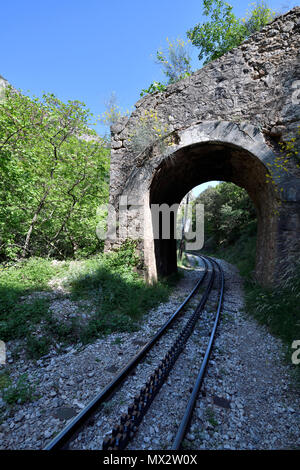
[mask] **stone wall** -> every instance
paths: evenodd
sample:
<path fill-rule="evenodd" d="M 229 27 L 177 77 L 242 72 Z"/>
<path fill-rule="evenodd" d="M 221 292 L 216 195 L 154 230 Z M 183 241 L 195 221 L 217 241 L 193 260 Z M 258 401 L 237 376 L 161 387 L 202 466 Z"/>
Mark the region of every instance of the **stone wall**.
<path fill-rule="evenodd" d="M 292 162 L 288 174 L 282 176 L 280 183 L 282 201 L 278 217 L 274 217 L 274 207 L 278 205 L 278 195 L 265 184 L 265 176 L 268 162 L 272 164 L 279 153 L 278 141 L 287 139 L 295 134 L 299 125 L 300 97 L 300 64 L 299 50 L 300 30 L 300 7 L 296 8 L 278 18 L 236 48 L 181 81 L 167 87 L 166 91 L 145 96 L 136 103 L 136 109 L 129 118 L 124 118 L 111 128 L 112 137 L 110 192 L 110 201 L 117 208 L 119 195 L 126 195 L 134 201 L 139 200 L 144 208 L 143 215 L 131 211 L 127 214 L 133 221 L 139 218 L 141 227 L 149 227 L 147 239 L 141 245 L 141 250 L 144 254 L 146 270 L 150 276 L 156 278 L 159 261 L 159 249 L 155 248 L 152 238 L 148 207 L 155 196 L 159 203 L 177 201 L 193 186 L 212 179 L 231 181 L 245 188 L 251 196 L 258 211 L 259 225 L 257 255 L 257 276 L 264 283 L 274 282 L 278 276 L 279 261 L 282 252 L 299 253 L 300 225 L 300 171 Z M 132 149 L 131 139 L 146 111 L 155 113 L 171 134 L 172 144 L 163 153 L 154 145 L 138 153 Z M 159 183 L 160 193 L 153 191 L 153 181 L 157 180 L 157 173 L 164 174 Z M 168 183 L 173 164 L 172 182 L 178 189 L 173 191 Z M 107 250 L 117 243 L 108 240 L 106 244 Z M 188 173 L 185 169 L 190 161 L 194 161 Z M 172 195 L 168 198 L 164 185 L 171 191 Z M 209 166 L 206 159 L 216 162 Z"/>

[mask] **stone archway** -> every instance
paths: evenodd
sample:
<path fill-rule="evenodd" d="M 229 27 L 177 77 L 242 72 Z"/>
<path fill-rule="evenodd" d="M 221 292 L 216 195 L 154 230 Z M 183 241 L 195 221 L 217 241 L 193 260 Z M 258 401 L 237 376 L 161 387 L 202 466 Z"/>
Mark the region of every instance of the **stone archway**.
<path fill-rule="evenodd" d="M 126 197 L 126 208 L 130 229 L 137 226 L 140 253 L 144 260 L 145 273 L 149 279 L 156 279 L 158 273 L 171 272 L 174 268 L 174 250 L 169 243 L 154 242 L 150 208 L 150 203 L 179 202 L 189 189 L 210 179 L 230 181 L 246 189 L 255 205 L 258 215 L 258 233 L 256 275 L 262 284 L 273 284 L 280 278 L 284 268 L 300 250 L 300 171 L 295 162 L 291 160 L 288 173 L 277 174 L 280 190 L 277 194 L 266 181 L 267 164 L 276 169 L 276 159 L 280 153 L 278 142 L 295 136 L 300 125 L 299 116 L 300 105 L 299 94 L 300 64 L 296 45 L 300 40 L 299 24 L 300 18 L 300 7 L 296 8 L 279 17 L 239 46 L 180 82 L 168 86 L 165 92 L 148 95 L 140 100 L 130 118 L 124 118 L 111 128 L 112 133 L 110 183 L 110 202 L 112 209 L 109 214 L 108 229 L 114 228 L 113 213 L 118 213 L 120 197 Z M 164 154 L 152 143 L 138 153 L 131 145 L 131 139 L 146 113 L 154 113 L 172 134 L 172 144 Z M 117 246 L 126 238 L 134 238 L 131 232 L 120 234 L 116 239 L 106 239 L 106 251 Z M 274 215 L 274 207 L 279 211 Z"/>
<path fill-rule="evenodd" d="M 146 273 L 149 279 L 156 279 L 159 274 L 166 275 L 176 271 L 176 240 L 154 240 L 150 208 L 151 204 L 172 204 L 179 203 L 185 194 L 197 185 L 213 179 L 233 182 L 247 191 L 257 209 L 258 223 L 256 270 L 256 278 L 264 284 L 274 283 L 282 267 L 280 263 L 281 254 L 284 249 L 289 249 L 282 223 L 287 207 L 281 207 L 281 215 L 276 215 L 275 210 L 278 206 L 278 195 L 266 180 L 267 164 L 274 160 L 273 150 L 267 145 L 262 133 L 255 127 L 246 123 L 235 123 L 223 121 L 211 121 L 192 126 L 177 133 L 178 144 L 173 146 L 166 154 L 154 157 L 139 168 L 134 168 L 123 189 L 121 196 L 126 198 L 128 206 L 127 215 L 129 226 L 133 223 L 139 226 L 140 234 L 140 250 L 143 254 Z M 292 190 L 291 180 L 288 178 L 280 183 L 288 189 L 284 193 L 285 203 L 293 213 L 294 223 L 293 233 L 296 239 L 300 231 L 300 215 L 299 206 L 300 196 L 299 185 Z"/>
<path fill-rule="evenodd" d="M 238 124 L 227 122 L 218 121 L 203 123 L 184 130 L 180 136 L 180 143 L 176 151 L 164 158 L 155 170 L 149 189 L 149 204 L 166 204 L 170 206 L 181 201 L 185 194 L 198 185 L 211 180 L 220 180 L 234 183 L 246 190 L 253 202 L 257 212 L 258 226 L 256 272 L 257 278 L 266 283 L 271 280 L 274 269 L 273 262 L 276 258 L 276 218 L 275 213 L 278 201 L 273 189 L 267 182 L 266 175 L 268 171 L 266 166 L 273 158 L 272 152 L 265 143 L 262 135 L 259 130 L 248 124 Z M 153 275 L 168 275 L 176 270 L 177 263 L 176 250 L 176 239 L 167 240 L 154 239 L 154 257 L 155 269 Z"/>

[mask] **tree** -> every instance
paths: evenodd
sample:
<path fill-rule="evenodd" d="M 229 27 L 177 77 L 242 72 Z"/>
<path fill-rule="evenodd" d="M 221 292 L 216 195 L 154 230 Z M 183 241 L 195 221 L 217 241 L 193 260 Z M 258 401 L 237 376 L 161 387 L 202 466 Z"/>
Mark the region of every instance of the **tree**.
<path fill-rule="evenodd" d="M 193 28 L 187 31 L 187 35 L 193 45 L 200 49 L 199 60 L 205 59 L 203 64 L 205 64 L 220 57 L 233 48 L 238 46 L 249 36 L 260 29 L 271 21 L 275 17 L 275 12 L 268 7 L 264 1 L 254 4 L 252 10 L 246 13 L 245 18 L 237 18 L 233 12 L 233 7 L 228 3 L 223 0 L 203 0 L 203 11 L 204 15 L 210 17 L 210 20 L 202 24 L 198 24 Z"/>
<path fill-rule="evenodd" d="M 108 151 L 105 144 L 89 127 L 91 115 L 83 103 L 76 101 L 62 102 L 52 94 L 43 95 L 42 100 L 30 98 L 8 87 L 5 93 L 5 99 L 0 106 L 0 256 L 2 260 L 33 255 L 57 255 L 61 257 L 72 255 L 81 250 L 90 252 L 99 244 L 96 235 L 96 209 L 99 204 L 106 202 L 108 194 Z"/>
<path fill-rule="evenodd" d="M 193 204 L 201 203 L 204 204 L 205 224 L 205 233 L 206 239 L 212 238 L 216 245 L 227 245 L 234 242 L 249 225 L 256 221 L 256 213 L 253 204 L 245 190 L 232 183 L 223 182 L 214 188 L 210 187 L 200 194 Z"/>

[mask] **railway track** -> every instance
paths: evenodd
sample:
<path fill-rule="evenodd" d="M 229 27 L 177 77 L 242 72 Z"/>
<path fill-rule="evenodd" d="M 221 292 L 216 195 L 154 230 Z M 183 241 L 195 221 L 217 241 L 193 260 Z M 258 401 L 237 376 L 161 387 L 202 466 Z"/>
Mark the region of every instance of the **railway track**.
<path fill-rule="evenodd" d="M 218 294 L 215 317 L 211 319 L 210 333 L 196 378 L 174 441 L 172 445 L 173 450 L 179 449 L 188 429 L 197 397 L 205 374 L 212 348 L 221 312 L 224 287 L 224 276 L 222 270 L 217 262 L 207 257 L 201 257 L 204 265 L 204 270 L 190 293 L 178 308 L 152 338 L 128 364 L 118 373 L 110 384 L 106 387 L 47 445 L 44 450 L 56 450 L 70 448 L 76 448 L 76 439 L 83 434 L 92 437 L 98 434 L 93 428 L 98 422 L 104 407 L 121 388 L 131 374 L 145 366 L 145 362 L 154 348 L 168 336 L 172 337 L 171 346 L 168 338 L 167 347 L 156 366 L 149 375 L 143 386 L 135 396 L 126 413 L 121 415 L 108 436 L 98 446 L 104 450 L 124 450 L 136 435 L 139 428 L 145 427 L 146 415 L 152 404 L 171 373 L 176 362 L 185 348 L 196 326 L 201 320 L 201 315 L 207 302 L 211 295 L 215 284 L 218 284 Z M 184 313 L 194 300 L 200 288 L 205 282 L 206 286 L 203 293 L 197 301 L 190 316 Z"/>

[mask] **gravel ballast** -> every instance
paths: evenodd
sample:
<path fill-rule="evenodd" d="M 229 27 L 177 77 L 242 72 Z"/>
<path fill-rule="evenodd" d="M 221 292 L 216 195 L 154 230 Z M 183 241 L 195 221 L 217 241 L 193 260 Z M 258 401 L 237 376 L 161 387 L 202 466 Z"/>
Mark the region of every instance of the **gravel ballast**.
<path fill-rule="evenodd" d="M 300 394 L 291 384 L 290 366 L 284 361 L 281 342 L 272 336 L 261 326 L 243 312 L 243 297 L 242 282 L 236 268 L 224 261 L 220 261 L 225 273 L 225 290 L 222 316 L 208 370 L 196 406 L 190 429 L 184 442 L 185 449 L 292 449 L 300 446 Z M 10 411 L 4 400 L 0 401 L 2 420 L 0 427 L 0 449 L 41 449 L 100 391 L 112 380 L 114 376 L 141 348 L 176 309 L 195 284 L 202 266 L 192 270 L 186 269 L 184 277 L 168 301 L 146 314 L 139 331 L 132 333 L 115 333 L 84 347 L 70 347 L 65 354 L 54 354 L 37 361 L 11 362 L 5 366 L 14 382 L 22 374 L 26 373 L 31 382 L 35 383 L 37 397 L 35 401 L 17 405 Z M 217 289 L 213 294 L 183 353 L 153 403 L 133 442 L 129 444 L 128 449 L 170 449 L 194 380 L 197 374 L 212 322 Z M 191 313 L 196 301 L 195 296 L 190 307 L 158 343 L 146 358 L 143 365 L 138 367 L 112 399 L 106 403 L 92 425 L 82 431 L 70 447 L 76 449 L 101 449 L 103 439 L 119 421 L 119 413 L 125 411 L 169 347 Z"/>

